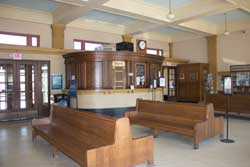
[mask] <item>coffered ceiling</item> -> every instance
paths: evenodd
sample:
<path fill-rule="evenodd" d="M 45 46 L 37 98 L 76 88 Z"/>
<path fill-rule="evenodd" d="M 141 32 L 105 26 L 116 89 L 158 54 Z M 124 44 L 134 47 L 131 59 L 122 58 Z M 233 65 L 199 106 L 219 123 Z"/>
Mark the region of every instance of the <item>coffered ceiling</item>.
<path fill-rule="evenodd" d="M 15 9 L 15 13 L 19 10 L 25 10 L 25 12 L 33 12 L 34 18 L 32 19 L 36 19 L 34 14 L 36 11 L 40 14 L 39 17 L 41 17 L 41 11 L 47 18 L 51 18 L 51 23 L 64 24 L 68 26 L 94 30 L 119 34 L 121 35 L 128 34 L 153 38 L 159 40 L 171 42 L 212 35 L 221 34 L 224 32 L 224 13 L 227 13 L 228 19 L 228 28 L 230 32 L 244 30 L 250 28 L 250 0 L 172 0 L 172 6 L 175 17 L 172 21 L 167 18 L 169 10 L 169 0 L 0 0 L 0 17 L 8 18 L 9 17 L 7 13 Z M 30 17 L 19 14 L 14 17 L 12 13 L 11 18 L 23 20 L 27 17 L 27 21 Z"/>

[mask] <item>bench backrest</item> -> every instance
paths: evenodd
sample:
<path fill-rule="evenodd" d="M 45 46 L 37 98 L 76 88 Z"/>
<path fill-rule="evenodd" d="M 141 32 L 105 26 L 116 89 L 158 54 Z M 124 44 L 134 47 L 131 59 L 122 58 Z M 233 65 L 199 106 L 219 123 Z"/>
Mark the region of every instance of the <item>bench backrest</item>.
<path fill-rule="evenodd" d="M 51 125 L 59 130 L 65 131 L 69 135 L 71 135 L 76 138 L 80 136 L 82 138 L 88 143 L 94 146 L 99 147 L 101 146 L 114 144 L 115 141 L 116 119 L 109 117 L 107 117 L 99 116 L 95 114 L 62 107 L 57 105 L 52 105 L 52 116 Z"/>
<path fill-rule="evenodd" d="M 153 114 L 166 115 L 180 117 L 195 120 L 200 120 L 204 121 L 208 119 L 208 106 L 212 107 L 209 105 L 211 104 L 206 105 L 194 104 L 183 103 L 169 102 L 164 102 L 148 100 L 137 99 L 137 107 L 136 105 L 137 110 L 139 113 L 141 112 Z"/>

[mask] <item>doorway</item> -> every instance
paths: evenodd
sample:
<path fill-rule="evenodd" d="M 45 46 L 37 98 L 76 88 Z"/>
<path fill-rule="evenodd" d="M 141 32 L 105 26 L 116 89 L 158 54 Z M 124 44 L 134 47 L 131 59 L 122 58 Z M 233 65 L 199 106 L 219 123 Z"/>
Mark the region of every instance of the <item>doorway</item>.
<path fill-rule="evenodd" d="M 50 95 L 50 77 L 50 61 L 19 60 L 10 60 L 0 59 L 0 121 L 16 120 L 23 119 L 48 116 L 50 103 L 49 99 Z"/>
<path fill-rule="evenodd" d="M 166 87 L 164 89 L 164 100 L 169 101 L 176 101 L 176 66 L 164 66 L 163 69 L 163 74 L 165 79 L 166 77 Z"/>

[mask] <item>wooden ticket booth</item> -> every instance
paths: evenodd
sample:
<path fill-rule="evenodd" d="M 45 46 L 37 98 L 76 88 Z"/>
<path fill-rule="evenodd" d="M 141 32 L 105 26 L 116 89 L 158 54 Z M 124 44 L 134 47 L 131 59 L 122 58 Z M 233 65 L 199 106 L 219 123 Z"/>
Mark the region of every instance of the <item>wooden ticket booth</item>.
<path fill-rule="evenodd" d="M 74 75 L 77 82 L 78 108 L 82 109 L 99 110 L 104 109 L 127 108 L 136 106 L 136 99 L 139 98 L 152 99 L 152 93 L 154 90 L 155 100 L 162 100 L 162 88 L 159 88 L 159 80 L 162 68 L 162 64 L 164 57 L 160 56 L 150 55 L 124 51 L 90 51 L 84 52 L 70 53 L 62 56 L 65 58 L 66 76 L 66 88 L 69 88 L 70 81 Z M 153 90 L 150 86 L 154 84 L 154 80 L 157 80 L 157 88 Z"/>

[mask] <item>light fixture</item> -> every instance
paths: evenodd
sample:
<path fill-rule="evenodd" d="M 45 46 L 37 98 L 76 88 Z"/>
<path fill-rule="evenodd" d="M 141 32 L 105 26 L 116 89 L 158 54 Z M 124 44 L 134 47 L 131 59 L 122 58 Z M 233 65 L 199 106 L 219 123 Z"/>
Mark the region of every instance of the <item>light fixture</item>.
<path fill-rule="evenodd" d="M 226 36 L 230 35 L 230 32 L 228 30 L 228 26 L 227 13 L 224 14 L 225 18 L 225 28 L 224 35 Z"/>
<path fill-rule="evenodd" d="M 171 20 L 175 18 L 175 16 L 173 12 L 172 11 L 172 0 L 169 0 L 169 12 L 167 16 L 169 20 Z"/>

